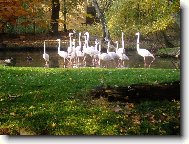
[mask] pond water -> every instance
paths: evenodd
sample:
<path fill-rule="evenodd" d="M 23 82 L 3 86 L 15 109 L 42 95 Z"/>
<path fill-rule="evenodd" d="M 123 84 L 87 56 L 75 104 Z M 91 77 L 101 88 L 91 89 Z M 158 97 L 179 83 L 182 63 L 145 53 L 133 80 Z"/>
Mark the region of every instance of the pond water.
<path fill-rule="evenodd" d="M 38 50 L 33 51 L 29 50 L 21 51 L 0 51 L 0 59 L 1 61 L 8 58 L 12 57 L 16 59 L 16 65 L 14 66 L 23 67 L 45 67 L 45 62 L 42 56 L 43 54 L 43 50 L 44 49 L 36 51 Z M 175 65 L 178 65 L 179 61 L 176 59 L 170 58 L 166 58 L 156 57 L 155 61 L 152 63 L 151 68 L 176 68 Z M 139 56 L 136 51 L 128 51 L 127 54 L 128 58 L 129 56 L 129 61 L 125 63 L 125 66 L 131 68 L 145 67 L 144 66 L 144 64 L 143 57 Z M 62 58 L 57 54 L 57 50 L 46 50 L 50 57 L 49 67 L 64 67 L 63 64 L 63 58 Z M 28 60 L 27 58 L 29 55 L 32 59 L 33 60 Z"/>

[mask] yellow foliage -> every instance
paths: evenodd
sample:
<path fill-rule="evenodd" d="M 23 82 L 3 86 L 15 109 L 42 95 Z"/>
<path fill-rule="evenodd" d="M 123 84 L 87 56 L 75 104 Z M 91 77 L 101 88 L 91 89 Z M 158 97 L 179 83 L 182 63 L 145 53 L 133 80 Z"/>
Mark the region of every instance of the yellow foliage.
<path fill-rule="evenodd" d="M 64 24 L 65 22 L 65 21 L 61 19 L 57 19 L 58 23 L 60 23 Z"/>
<path fill-rule="evenodd" d="M 93 17 L 91 14 L 84 13 L 83 15 L 90 18 L 94 18 Z"/>

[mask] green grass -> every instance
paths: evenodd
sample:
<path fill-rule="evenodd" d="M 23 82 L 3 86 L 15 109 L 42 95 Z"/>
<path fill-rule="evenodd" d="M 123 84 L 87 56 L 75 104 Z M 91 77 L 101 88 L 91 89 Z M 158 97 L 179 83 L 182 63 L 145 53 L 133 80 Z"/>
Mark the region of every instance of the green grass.
<path fill-rule="evenodd" d="M 72 69 L 48 68 L 30 68 L 8 67 L 0 66 L 0 133 L 4 130 L 13 135 L 18 134 L 33 134 L 38 135 L 42 134 L 59 135 L 145 135 L 143 134 L 161 135 L 180 134 L 180 121 L 178 116 L 180 112 L 180 101 L 168 101 L 156 102 L 148 101 L 136 104 L 131 102 L 125 110 L 125 104 L 119 103 L 119 104 L 122 109 L 121 113 L 114 112 L 114 109 L 117 103 L 110 103 L 105 99 L 92 99 L 88 92 L 95 87 L 100 85 L 119 86 L 128 86 L 132 84 L 147 84 L 170 83 L 180 80 L 180 71 L 173 69 L 117 69 L 85 68 Z"/>

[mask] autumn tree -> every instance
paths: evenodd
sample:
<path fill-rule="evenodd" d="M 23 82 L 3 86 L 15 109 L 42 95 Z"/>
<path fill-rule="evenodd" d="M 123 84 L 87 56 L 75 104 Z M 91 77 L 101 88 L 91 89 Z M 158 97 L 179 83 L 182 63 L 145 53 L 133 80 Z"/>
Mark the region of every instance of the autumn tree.
<path fill-rule="evenodd" d="M 30 14 L 28 18 L 25 20 L 31 24 L 29 25 L 33 25 L 33 32 L 36 33 L 37 29 L 44 29 L 45 32 L 49 31 L 50 27 L 51 17 L 50 19 L 51 15 L 51 1 L 32 0 L 31 0 L 26 3 L 25 1 L 25 5 L 29 5 L 29 7 L 27 7 L 28 10 Z"/>
<path fill-rule="evenodd" d="M 65 33 L 67 30 L 67 25 L 70 23 L 75 23 L 75 19 L 76 19 L 78 18 L 73 18 L 74 17 L 78 17 L 78 13 L 82 13 L 79 9 L 78 7 L 84 7 L 85 0 L 62 0 L 62 5 L 63 21 L 63 29 Z M 69 16 L 70 18 L 71 16 L 73 20 L 70 20 Z M 75 26 L 76 28 L 76 25 Z"/>
<path fill-rule="evenodd" d="M 16 20 L 20 17 L 24 17 L 28 15 L 29 14 L 26 9 L 23 8 L 22 1 L 14 0 L 1 0 L 0 3 L 0 28 L 1 32 L 4 32 L 5 29 L 7 24 L 16 25 Z"/>

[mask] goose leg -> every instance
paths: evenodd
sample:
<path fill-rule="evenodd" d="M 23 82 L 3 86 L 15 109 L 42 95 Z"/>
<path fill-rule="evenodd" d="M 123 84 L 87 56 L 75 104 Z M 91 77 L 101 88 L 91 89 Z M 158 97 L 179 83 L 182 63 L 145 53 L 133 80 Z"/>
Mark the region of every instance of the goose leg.
<path fill-rule="evenodd" d="M 147 67 L 145 56 L 144 58 L 144 66 L 146 69 L 146 65 Z"/>
<path fill-rule="evenodd" d="M 64 69 L 65 67 L 65 57 L 64 59 Z"/>
<path fill-rule="evenodd" d="M 46 68 L 50 67 L 49 66 L 48 60 L 47 62 L 46 60 L 45 67 Z"/>
<path fill-rule="evenodd" d="M 99 58 L 98 64 L 100 68 L 101 66 L 101 60 Z"/>
<path fill-rule="evenodd" d="M 125 61 L 123 60 L 122 66 L 125 67 Z"/>
<path fill-rule="evenodd" d="M 153 59 L 149 65 L 149 69 L 151 65 L 154 61 L 155 59 L 155 58 L 154 56 Z"/>

